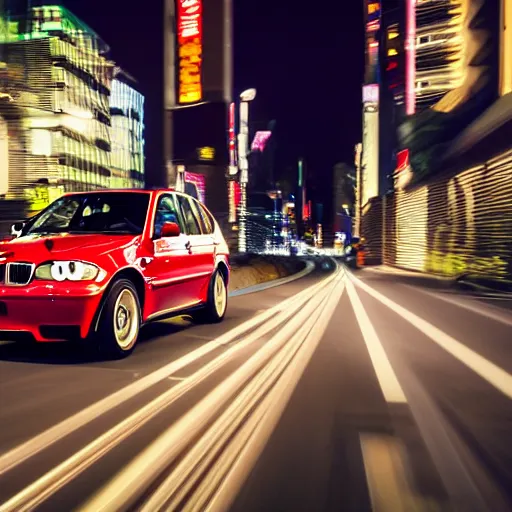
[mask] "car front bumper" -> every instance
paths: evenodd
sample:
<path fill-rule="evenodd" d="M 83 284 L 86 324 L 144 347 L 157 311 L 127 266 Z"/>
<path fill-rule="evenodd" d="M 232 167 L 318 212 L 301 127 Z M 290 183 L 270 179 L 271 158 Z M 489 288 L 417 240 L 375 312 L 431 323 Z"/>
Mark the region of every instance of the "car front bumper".
<path fill-rule="evenodd" d="M 91 326 L 101 301 L 103 287 L 95 284 L 75 283 L 34 283 L 22 287 L 0 286 L 0 340 L 17 339 L 25 335 L 29 335 L 39 342 L 65 341 L 77 338 L 86 338 L 90 331 Z"/>

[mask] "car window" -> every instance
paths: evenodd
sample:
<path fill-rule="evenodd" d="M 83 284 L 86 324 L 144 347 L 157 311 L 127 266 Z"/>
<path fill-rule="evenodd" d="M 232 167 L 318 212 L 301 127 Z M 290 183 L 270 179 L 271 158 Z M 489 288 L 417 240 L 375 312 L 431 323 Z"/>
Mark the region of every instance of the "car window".
<path fill-rule="evenodd" d="M 61 198 L 51 205 L 34 223 L 31 227 L 33 232 L 39 232 L 43 231 L 56 232 L 67 229 L 80 206 L 80 201 L 66 198 Z"/>
<path fill-rule="evenodd" d="M 212 220 L 210 216 L 203 206 L 197 201 L 193 200 L 192 202 L 194 206 L 198 216 L 201 221 L 201 226 L 204 234 L 213 234 L 213 224 Z"/>
<path fill-rule="evenodd" d="M 161 229 L 166 222 L 172 222 L 178 224 L 182 232 L 185 232 L 185 226 L 179 211 L 175 195 L 167 194 L 161 196 L 158 201 L 155 215 L 154 228 L 154 236 L 158 239 L 161 235 Z"/>
<path fill-rule="evenodd" d="M 187 233 L 190 235 L 200 235 L 201 231 L 199 222 L 195 215 L 189 200 L 188 197 L 179 195 L 178 199 L 187 229 Z"/>
<path fill-rule="evenodd" d="M 146 221 L 150 196 L 146 193 L 114 192 L 93 192 L 86 194 L 80 194 L 65 196 L 57 200 L 33 220 L 29 224 L 23 234 L 28 235 L 38 233 L 98 233 L 121 234 L 142 234 Z"/>

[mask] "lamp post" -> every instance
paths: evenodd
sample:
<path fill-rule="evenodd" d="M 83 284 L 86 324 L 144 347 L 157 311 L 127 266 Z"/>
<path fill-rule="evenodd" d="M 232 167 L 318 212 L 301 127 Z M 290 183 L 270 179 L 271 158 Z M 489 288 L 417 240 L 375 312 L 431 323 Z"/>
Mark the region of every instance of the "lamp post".
<path fill-rule="evenodd" d="M 247 185 L 249 177 L 248 151 L 249 147 L 249 102 L 254 100 L 256 96 L 256 88 L 246 90 L 240 94 L 240 105 L 239 109 L 240 127 L 240 131 L 238 137 L 238 147 L 240 178 L 241 195 L 240 202 L 239 231 L 239 252 L 244 253 L 247 251 L 247 227 L 246 223 L 247 209 Z"/>

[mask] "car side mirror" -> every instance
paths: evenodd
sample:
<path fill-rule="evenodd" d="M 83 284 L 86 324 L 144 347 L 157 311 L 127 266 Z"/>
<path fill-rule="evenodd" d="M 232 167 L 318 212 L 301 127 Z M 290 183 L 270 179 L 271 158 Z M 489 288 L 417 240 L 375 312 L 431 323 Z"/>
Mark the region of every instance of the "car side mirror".
<path fill-rule="evenodd" d="M 20 236 L 25 225 L 25 223 L 21 222 L 16 222 L 18 223 L 14 223 L 11 227 L 11 235 L 15 237 L 19 237 Z"/>
<path fill-rule="evenodd" d="M 161 233 L 160 235 L 162 238 L 167 237 L 176 237 L 180 235 L 181 234 L 181 230 L 178 224 L 173 222 L 167 222 L 165 223 L 164 223 L 161 229 Z"/>

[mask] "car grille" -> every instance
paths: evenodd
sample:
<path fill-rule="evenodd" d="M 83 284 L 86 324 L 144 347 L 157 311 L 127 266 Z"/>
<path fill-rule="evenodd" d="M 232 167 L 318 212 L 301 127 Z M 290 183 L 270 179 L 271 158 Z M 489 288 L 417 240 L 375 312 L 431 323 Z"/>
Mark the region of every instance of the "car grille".
<path fill-rule="evenodd" d="M 0 283 L 4 283 L 5 279 L 6 270 L 6 266 L 5 264 L 1 264 L 0 267 Z"/>
<path fill-rule="evenodd" d="M 27 263 L 9 263 L 5 265 L 4 276 L 4 283 L 7 285 L 22 286 L 27 284 L 31 281 L 34 271 L 35 265 Z"/>

